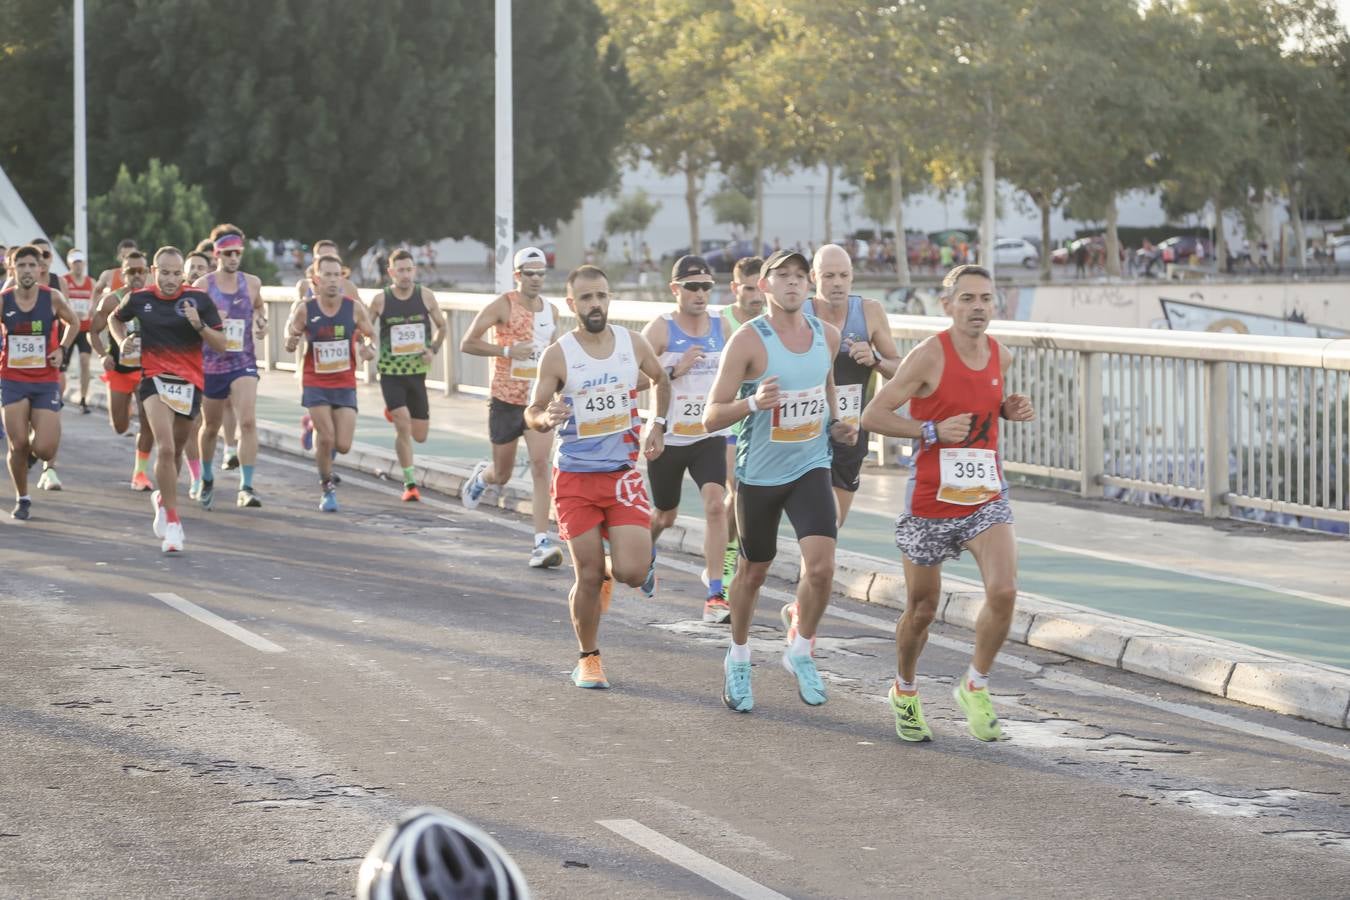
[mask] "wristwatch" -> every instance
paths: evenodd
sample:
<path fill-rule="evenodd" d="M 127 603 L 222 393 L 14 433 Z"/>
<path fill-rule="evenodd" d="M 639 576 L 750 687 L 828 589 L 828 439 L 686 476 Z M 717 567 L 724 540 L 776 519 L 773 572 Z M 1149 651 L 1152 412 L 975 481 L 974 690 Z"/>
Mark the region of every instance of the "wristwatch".
<path fill-rule="evenodd" d="M 651 423 L 654 425 L 659 425 L 662 429 L 663 433 L 666 429 L 667 425 L 667 419 L 662 416 L 658 416 L 651 419 Z"/>

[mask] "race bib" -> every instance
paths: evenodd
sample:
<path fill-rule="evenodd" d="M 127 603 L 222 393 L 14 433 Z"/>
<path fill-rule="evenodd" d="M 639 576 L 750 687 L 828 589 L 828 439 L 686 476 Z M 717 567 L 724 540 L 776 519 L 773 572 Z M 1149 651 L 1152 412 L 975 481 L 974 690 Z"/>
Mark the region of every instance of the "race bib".
<path fill-rule="evenodd" d="M 784 392 L 782 400 L 773 412 L 770 438 L 772 442 L 792 443 L 809 441 L 822 435 L 828 409 L 824 384 L 807 390 Z"/>
<path fill-rule="evenodd" d="M 940 484 L 937 494 L 937 500 L 958 505 L 980 505 L 998 497 L 1002 490 L 995 451 L 990 449 L 946 448 L 940 450 Z"/>
<path fill-rule="evenodd" d="M 242 352 L 244 348 L 244 340 L 248 321 L 237 318 L 228 318 L 223 321 L 223 331 L 227 341 L 226 352 Z"/>
<path fill-rule="evenodd" d="M 702 437 L 707 435 L 707 428 L 703 425 L 702 418 L 706 403 L 706 395 L 676 394 L 672 399 L 671 434 L 688 437 Z"/>
<path fill-rule="evenodd" d="M 72 309 L 81 321 L 87 321 L 90 319 L 92 304 L 89 299 L 70 299 L 69 302 Z"/>
<path fill-rule="evenodd" d="M 524 360 L 510 359 L 510 377 L 520 380 L 532 381 L 537 377 L 538 367 L 544 348 L 537 342 L 532 345 L 530 356 Z"/>
<path fill-rule="evenodd" d="M 313 344 L 313 352 L 315 373 L 328 374 L 346 371 L 351 369 L 351 342 L 346 340 L 339 341 L 318 341 Z"/>
<path fill-rule="evenodd" d="M 128 334 L 120 346 L 119 361 L 122 366 L 129 368 L 135 368 L 141 366 L 141 347 L 140 336 L 133 334 Z"/>
<path fill-rule="evenodd" d="M 596 438 L 620 433 L 633 428 L 629 391 L 620 384 L 579 390 L 573 394 L 573 413 L 577 426 L 577 433 L 580 438 Z"/>
<path fill-rule="evenodd" d="M 195 387 L 193 384 L 186 382 L 168 381 L 156 375 L 153 380 L 158 396 L 172 411 L 179 415 L 192 416 Z"/>
<path fill-rule="evenodd" d="M 7 355 L 9 367 L 17 369 L 39 369 L 47 366 L 46 349 L 46 339 L 44 335 L 31 335 L 9 334 L 8 339 L 8 348 Z"/>
<path fill-rule="evenodd" d="M 836 385 L 836 400 L 838 409 L 836 417 L 843 422 L 859 427 L 862 407 L 862 384 L 853 384 L 851 385 Z"/>
<path fill-rule="evenodd" d="M 425 328 L 424 322 L 394 324 L 390 328 L 390 351 L 392 355 L 399 356 L 420 355 L 426 349 Z"/>

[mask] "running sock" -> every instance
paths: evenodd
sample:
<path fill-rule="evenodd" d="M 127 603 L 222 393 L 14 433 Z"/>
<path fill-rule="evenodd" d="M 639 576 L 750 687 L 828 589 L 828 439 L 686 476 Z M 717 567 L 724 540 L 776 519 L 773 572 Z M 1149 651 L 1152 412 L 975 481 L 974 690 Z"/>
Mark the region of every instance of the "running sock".
<path fill-rule="evenodd" d="M 799 630 L 792 642 L 788 652 L 790 655 L 801 656 L 811 656 L 811 638 L 803 637 Z"/>
<path fill-rule="evenodd" d="M 202 463 L 200 459 L 195 460 L 187 458 L 186 463 L 187 467 L 193 480 L 199 480 L 202 476 Z"/>
<path fill-rule="evenodd" d="M 404 476 L 404 482 L 406 486 L 412 486 L 416 484 L 414 466 L 407 466 L 402 469 Z"/>
<path fill-rule="evenodd" d="M 542 532 L 540 533 L 535 533 L 534 538 L 534 545 L 537 547 L 541 545 L 546 541 L 548 536 L 546 532 Z"/>
<path fill-rule="evenodd" d="M 16 498 L 18 502 L 26 501 L 31 502 L 31 496 L 26 494 Z"/>
<path fill-rule="evenodd" d="M 166 515 L 166 521 L 170 523 L 180 523 L 180 518 L 175 508 L 164 507 Z"/>
<path fill-rule="evenodd" d="M 144 474 L 148 475 L 148 471 L 150 462 L 150 453 L 146 452 L 136 451 L 136 459 L 135 463 L 134 474 Z"/>
<path fill-rule="evenodd" d="M 240 484 L 241 490 L 251 490 L 254 470 L 254 465 L 250 464 L 241 464 L 240 468 L 241 472 L 241 480 Z"/>
<path fill-rule="evenodd" d="M 594 650 L 586 652 L 579 652 L 579 659 L 583 659 L 592 656 L 599 656 L 600 652 L 598 648 Z"/>
<path fill-rule="evenodd" d="M 214 481 L 214 477 L 213 468 L 214 464 L 213 460 L 202 459 L 199 460 L 201 467 L 201 478 L 206 481 Z"/>
<path fill-rule="evenodd" d="M 987 690 L 989 674 L 979 674 L 972 664 L 968 669 L 966 676 L 969 690 Z"/>
<path fill-rule="evenodd" d="M 904 681 L 901 676 L 897 674 L 895 681 L 895 689 L 898 693 L 912 695 L 917 693 L 917 682 Z"/>
<path fill-rule="evenodd" d="M 738 644 L 733 641 L 730 646 L 729 657 L 732 662 L 742 663 L 751 661 L 750 649 L 748 643 L 742 644 Z"/>
<path fill-rule="evenodd" d="M 723 582 L 721 578 L 710 578 L 708 587 L 709 597 L 714 597 L 723 593 Z"/>

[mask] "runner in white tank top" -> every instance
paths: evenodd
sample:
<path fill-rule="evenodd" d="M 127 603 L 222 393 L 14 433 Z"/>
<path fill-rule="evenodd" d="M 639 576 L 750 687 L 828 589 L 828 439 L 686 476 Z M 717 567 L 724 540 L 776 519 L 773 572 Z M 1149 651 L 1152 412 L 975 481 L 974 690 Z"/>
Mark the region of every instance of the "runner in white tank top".
<path fill-rule="evenodd" d="M 578 319 L 577 327 L 547 348 L 541 359 L 531 404 L 525 411 L 526 424 L 540 434 L 560 430 L 551 494 L 557 510 L 559 534 L 571 551 L 576 579 L 570 594 L 571 611 L 579 649 L 579 662 L 572 674 L 573 683 L 582 688 L 608 688 L 598 649 L 598 622 L 608 604 L 614 580 L 636 587 L 642 583 L 651 558 L 650 505 L 640 471 L 635 466 L 639 450 L 639 425 L 636 408 L 639 371 L 653 383 L 657 413 L 640 448 L 649 461 L 664 451 L 665 414 L 670 404 L 670 383 L 653 350 L 643 337 L 623 327 L 608 325 L 609 283 L 603 271 L 589 264 L 571 272 L 567 280 L 568 305 Z M 612 572 L 606 573 L 604 540 L 609 540 Z"/>

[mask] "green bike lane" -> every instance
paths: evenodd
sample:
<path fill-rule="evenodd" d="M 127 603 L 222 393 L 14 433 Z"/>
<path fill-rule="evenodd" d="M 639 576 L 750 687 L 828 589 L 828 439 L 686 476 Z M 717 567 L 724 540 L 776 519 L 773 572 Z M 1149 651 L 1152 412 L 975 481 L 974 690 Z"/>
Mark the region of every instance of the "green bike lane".
<path fill-rule="evenodd" d="M 1019 589 L 1052 599 L 1350 669 L 1350 543 L 1343 539 L 1291 535 L 1255 526 L 1222 528 L 1160 510 L 1156 516 L 1131 511 L 1114 512 L 1104 501 L 1088 509 L 1063 505 L 1045 492 L 1013 490 L 1019 538 Z M 839 538 L 841 548 L 899 564 L 893 540 L 893 524 L 906 481 L 903 472 L 866 467 L 862 489 Z M 417 456 L 467 464 L 487 457 L 486 401 L 462 393 L 449 398 L 433 393 L 432 430 L 426 443 L 414 446 Z M 295 426 L 303 413 L 298 382 L 282 373 L 267 373 L 258 398 L 258 419 Z M 392 451 L 394 432 L 383 413 L 378 387 L 361 386 L 356 440 Z M 979 580 L 979 571 L 969 553 L 943 570 L 970 580 Z M 696 503 L 697 491 L 688 479 L 684 496 Z M 518 476 L 526 463 L 523 446 L 517 460 Z"/>

